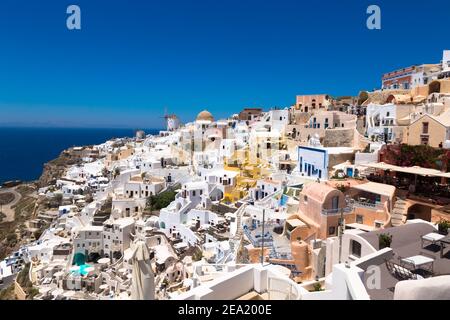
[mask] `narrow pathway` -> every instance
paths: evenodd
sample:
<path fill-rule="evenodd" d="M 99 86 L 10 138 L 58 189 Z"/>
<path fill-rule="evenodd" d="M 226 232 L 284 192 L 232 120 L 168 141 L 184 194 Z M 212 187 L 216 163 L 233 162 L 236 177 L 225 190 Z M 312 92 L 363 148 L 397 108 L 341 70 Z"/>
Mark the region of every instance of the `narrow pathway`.
<path fill-rule="evenodd" d="M 1 206 L 1 212 L 3 212 L 6 216 L 3 220 L 3 222 L 10 222 L 14 220 L 15 215 L 15 211 L 13 208 L 20 200 L 22 198 L 21 194 L 14 189 L 7 188 L 5 189 L 1 188 L 3 189 L 0 189 L 0 194 L 3 193 L 12 193 L 15 197 L 12 202 L 9 203 Z"/>

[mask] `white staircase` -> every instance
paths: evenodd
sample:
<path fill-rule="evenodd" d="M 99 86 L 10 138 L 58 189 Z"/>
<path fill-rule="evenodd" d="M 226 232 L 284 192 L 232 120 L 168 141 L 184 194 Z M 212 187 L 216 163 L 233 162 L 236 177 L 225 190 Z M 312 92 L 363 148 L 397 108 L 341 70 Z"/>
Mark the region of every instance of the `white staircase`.
<path fill-rule="evenodd" d="M 403 199 L 397 197 L 394 207 L 391 214 L 391 220 L 392 226 L 398 226 L 403 224 L 406 222 L 407 216 L 406 201 Z"/>
<path fill-rule="evenodd" d="M 236 221 L 237 227 L 235 235 L 230 239 L 230 247 L 231 251 L 234 255 L 234 259 L 236 260 L 238 253 L 239 250 L 242 244 L 243 236 L 242 217 L 244 214 L 246 210 L 247 204 L 242 204 L 240 208 L 236 211 Z"/>

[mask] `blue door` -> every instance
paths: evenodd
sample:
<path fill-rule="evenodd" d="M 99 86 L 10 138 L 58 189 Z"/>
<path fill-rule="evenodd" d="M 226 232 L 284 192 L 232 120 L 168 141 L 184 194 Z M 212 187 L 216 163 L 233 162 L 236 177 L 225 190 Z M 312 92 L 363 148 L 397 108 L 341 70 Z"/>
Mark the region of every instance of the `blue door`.
<path fill-rule="evenodd" d="M 352 177 L 353 177 L 353 168 L 347 168 L 347 176 Z"/>

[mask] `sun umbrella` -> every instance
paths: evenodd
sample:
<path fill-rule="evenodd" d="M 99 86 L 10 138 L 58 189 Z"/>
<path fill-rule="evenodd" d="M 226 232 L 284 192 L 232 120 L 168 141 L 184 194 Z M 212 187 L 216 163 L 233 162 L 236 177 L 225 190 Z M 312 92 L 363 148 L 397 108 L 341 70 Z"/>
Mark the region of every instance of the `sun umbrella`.
<path fill-rule="evenodd" d="M 150 252 L 146 244 L 142 241 L 135 242 L 135 247 L 132 258 L 132 283 L 131 298 L 134 300 L 154 300 L 155 293 L 154 276 L 151 266 Z"/>

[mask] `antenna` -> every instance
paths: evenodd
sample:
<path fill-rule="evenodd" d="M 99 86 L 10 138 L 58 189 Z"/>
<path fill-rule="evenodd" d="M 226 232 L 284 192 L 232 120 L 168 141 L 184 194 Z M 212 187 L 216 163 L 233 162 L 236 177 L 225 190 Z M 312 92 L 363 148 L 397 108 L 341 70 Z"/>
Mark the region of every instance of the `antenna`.
<path fill-rule="evenodd" d="M 342 243 L 345 226 L 344 225 L 344 210 L 342 207 L 340 210 L 340 219 L 338 227 L 339 237 L 339 257 L 338 255 L 339 260 L 339 264 L 341 264 L 342 248 Z"/>

